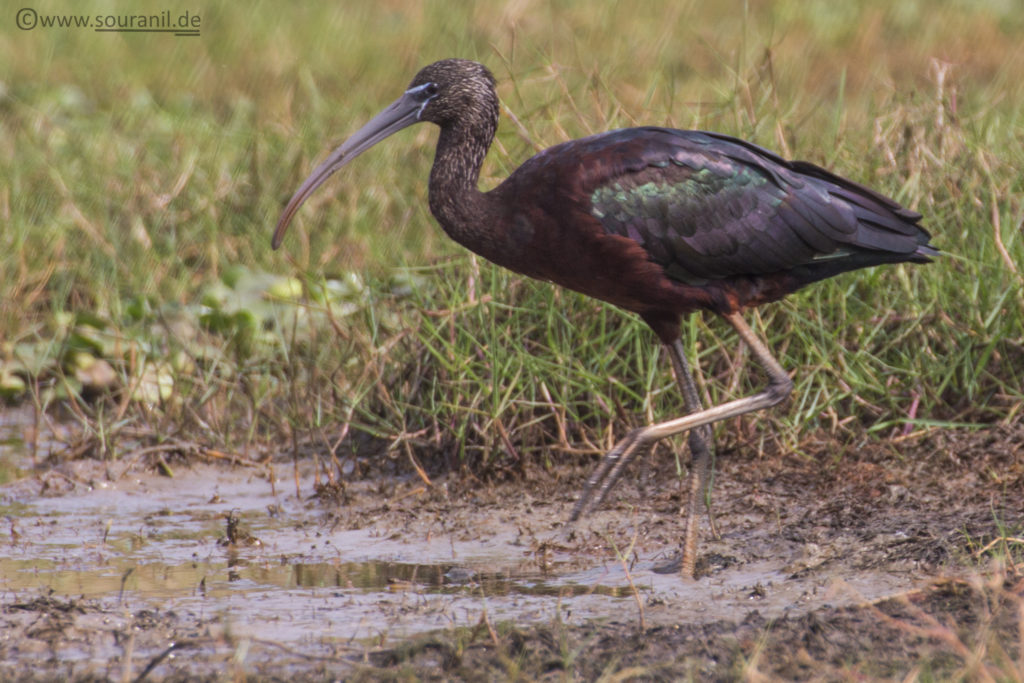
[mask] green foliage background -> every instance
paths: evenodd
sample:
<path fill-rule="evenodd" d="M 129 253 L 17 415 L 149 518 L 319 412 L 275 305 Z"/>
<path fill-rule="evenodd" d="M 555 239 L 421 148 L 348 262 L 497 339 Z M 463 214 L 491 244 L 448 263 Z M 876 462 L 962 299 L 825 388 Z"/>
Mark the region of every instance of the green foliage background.
<path fill-rule="evenodd" d="M 392 449 L 407 446 L 470 459 L 602 450 L 627 426 L 678 410 L 679 403 L 652 337 L 639 323 L 603 305 L 498 271 L 446 240 L 426 210 L 426 182 L 436 132 L 426 125 L 404 132 L 360 158 L 306 203 L 280 253 L 269 250 L 270 230 L 289 194 L 323 154 L 397 96 L 420 66 L 456 55 L 482 61 L 495 72 L 505 113 L 480 184 L 491 188 L 536 150 L 581 135 L 640 123 L 719 130 L 816 163 L 883 191 L 921 212 L 945 256 L 930 267 L 884 267 L 815 286 L 755 316 L 798 384 L 789 408 L 773 413 L 774 430 L 790 448 L 821 429 L 842 443 L 924 429 L 1020 420 L 1024 380 L 1024 242 L 1021 197 L 1024 169 L 1024 7 L 1014 1 L 798 1 L 624 3 L 526 0 L 475 3 L 384 1 L 373 3 L 35 3 L 37 15 L 199 15 L 200 37 L 17 26 L 14 8 L 0 15 L 0 371 L 8 401 L 69 405 L 105 455 L 117 455 L 125 438 L 186 438 L 237 450 L 310 440 L 333 452 L 352 426 L 384 438 Z M 752 392 L 759 382 L 723 325 L 695 317 L 686 336 L 706 375 L 708 400 Z M 720 438 L 760 444 L 767 433 L 753 417 L 721 429 Z"/>

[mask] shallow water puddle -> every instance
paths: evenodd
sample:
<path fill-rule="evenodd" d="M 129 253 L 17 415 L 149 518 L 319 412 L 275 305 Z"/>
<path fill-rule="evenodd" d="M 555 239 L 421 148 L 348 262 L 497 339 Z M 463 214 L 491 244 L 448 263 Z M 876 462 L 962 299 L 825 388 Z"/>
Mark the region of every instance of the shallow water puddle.
<path fill-rule="evenodd" d="M 597 575 L 561 576 L 524 569 L 523 550 L 497 538 L 472 543 L 445 538 L 413 543 L 371 529 L 331 531 L 320 522 L 321 505 L 297 501 L 294 495 L 275 494 L 267 479 L 249 471 L 200 466 L 179 472 L 175 478 L 130 475 L 113 482 L 98 479 L 62 495 L 37 495 L 41 485 L 31 479 L 3 488 L 0 509 L 8 521 L 9 541 L 0 545 L 0 589 L 24 599 L 51 591 L 60 596 L 93 598 L 113 602 L 131 612 L 146 608 L 222 617 L 235 632 L 280 641 L 308 638 L 312 632 L 328 638 L 399 637 L 435 628 L 477 624 L 485 611 L 491 619 L 529 620 L 573 616 L 580 619 L 609 612 L 608 601 L 623 601 L 621 588 L 593 582 Z M 235 514 L 256 542 L 227 545 L 224 540 L 227 514 Z M 301 490 L 312 491 L 312 481 L 300 481 Z"/>
<path fill-rule="evenodd" d="M 626 571 L 619 563 L 558 551 L 545 558 L 545 570 L 520 539 L 516 523 L 487 519 L 488 531 L 468 540 L 444 531 L 444 524 L 422 534 L 371 522 L 357 531 L 330 527 L 324 520 L 324 503 L 296 499 L 293 479 L 272 486 L 262 470 L 208 466 L 180 467 L 173 478 L 142 472 L 110 477 L 110 470 L 122 472 L 121 464 L 90 463 L 66 478 L 64 493 L 47 492 L 39 478 L 23 478 L 0 488 L 0 510 L 6 519 L 7 540 L 0 539 L 0 584 L 7 605 L 53 591 L 58 597 L 99 599 L 112 613 L 137 614 L 143 609 L 189 617 L 189 623 L 213 623 L 233 633 L 280 643 L 396 639 L 439 628 L 478 625 L 484 615 L 490 621 L 579 623 L 594 618 L 633 622 L 640 616 L 630 579 L 644 602 L 647 624 L 726 619 L 742 620 L 754 608 L 764 614 L 780 614 L 816 603 L 843 604 L 877 598 L 906 587 L 908 580 L 878 574 L 793 580 L 781 573 L 781 562 L 746 563 L 693 583 L 654 570 L 661 560 L 644 557 Z M 0 461 L 26 470 L 31 464 L 12 439 L 10 421 L 0 423 Z M 255 542 L 225 543 L 227 515 L 234 515 Z M 312 478 L 300 479 L 299 491 L 313 491 Z"/>

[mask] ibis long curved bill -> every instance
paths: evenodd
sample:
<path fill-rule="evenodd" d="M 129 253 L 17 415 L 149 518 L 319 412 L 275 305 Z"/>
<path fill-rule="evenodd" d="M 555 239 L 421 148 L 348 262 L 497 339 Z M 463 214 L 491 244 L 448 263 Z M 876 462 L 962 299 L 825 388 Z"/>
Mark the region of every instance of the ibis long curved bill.
<path fill-rule="evenodd" d="M 424 96 L 423 88 L 414 88 L 407 91 L 398 99 L 378 114 L 329 155 L 327 159 L 318 166 L 300 186 L 287 204 L 276 226 L 271 243 L 274 249 L 278 248 L 292 219 L 306 199 L 335 172 L 347 164 L 363 152 L 389 136 L 419 121 L 419 115 L 429 98 Z"/>

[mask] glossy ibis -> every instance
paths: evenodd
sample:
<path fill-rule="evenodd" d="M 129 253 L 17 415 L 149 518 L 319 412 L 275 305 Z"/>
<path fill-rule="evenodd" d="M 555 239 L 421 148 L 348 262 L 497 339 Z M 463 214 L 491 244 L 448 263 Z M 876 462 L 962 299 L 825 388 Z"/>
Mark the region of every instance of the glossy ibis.
<path fill-rule="evenodd" d="M 605 498 L 626 464 L 662 438 L 688 431 L 692 460 L 688 517 L 682 553 L 682 574 L 694 575 L 699 508 L 708 481 L 710 423 L 778 404 L 788 396 L 794 383 L 740 316 L 743 309 L 778 299 L 810 283 L 851 270 L 888 263 L 927 262 L 937 253 L 919 222 L 922 216 L 886 197 L 807 162 L 788 161 L 751 143 L 716 133 L 646 127 L 617 130 L 556 145 L 529 159 L 496 188 L 483 194 L 477 187 L 480 169 L 498 126 L 499 106 L 493 75 L 480 63 L 450 58 L 422 68 L 402 95 L 328 156 L 298 188 L 277 224 L 272 243 L 276 249 L 298 208 L 330 175 L 385 137 L 417 122 L 430 121 L 441 128 L 429 182 L 429 208 L 447 234 L 472 251 L 497 264 L 530 277 L 549 281 L 637 313 L 653 330 L 667 349 L 688 414 L 632 431 L 609 452 L 587 484 L 571 515 L 572 521 Z M 712 311 L 731 323 L 769 377 L 768 387 L 755 395 L 703 410 L 680 340 L 681 317 L 697 310 Z"/>

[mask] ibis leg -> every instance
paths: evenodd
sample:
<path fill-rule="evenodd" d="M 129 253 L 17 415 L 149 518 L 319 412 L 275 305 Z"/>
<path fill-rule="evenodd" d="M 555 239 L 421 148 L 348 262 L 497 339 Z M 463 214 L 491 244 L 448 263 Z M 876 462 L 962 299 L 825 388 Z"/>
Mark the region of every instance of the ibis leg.
<path fill-rule="evenodd" d="M 685 533 L 682 546 L 681 575 L 693 578 L 695 571 L 699 533 L 700 505 L 706 498 L 711 462 L 712 430 L 710 424 L 689 430 L 688 441 L 691 457 L 688 504 Z M 681 341 L 677 339 L 672 345 L 668 347 L 678 385 L 683 396 L 688 415 L 701 412 L 703 408 L 692 373 L 688 365 Z"/>
<path fill-rule="evenodd" d="M 592 508 L 599 506 L 621 476 L 624 466 L 651 447 L 657 439 L 648 441 L 639 438 L 629 444 L 631 437 L 639 436 L 643 429 L 633 431 L 610 451 L 589 479 L 581 496 L 570 515 L 570 522 L 578 519 L 587 507 Z M 669 354 L 679 387 L 683 395 L 687 414 L 698 413 L 703 409 L 680 340 L 665 346 Z M 689 444 L 694 464 L 703 472 L 698 483 L 706 482 L 710 461 L 710 453 L 707 445 L 711 432 L 708 426 L 690 431 Z M 592 497 L 596 488 L 596 497 Z"/>
<path fill-rule="evenodd" d="M 674 419 L 634 430 L 616 444 L 589 480 L 570 516 L 570 521 L 576 520 L 586 511 L 602 502 L 624 467 L 659 440 L 690 430 L 696 430 L 712 423 L 776 405 L 788 396 L 793 386 L 793 382 L 768 349 L 745 322 L 739 312 L 723 316 L 735 329 L 758 363 L 768 373 L 769 381 L 767 388 L 755 395 L 735 400 Z M 692 572 L 696 545 L 696 520 L 688 520 L 686 545 L 693 545 L 692 553 L 685 546 L 683 570 Z M 696 482 L 691 482 L 691 493 L 697 486 L 702 494 L 708 473 L 696 474 L 700 463 L 694 462 Z M 695 519 L 702 495 L 697 495 L 690 503 L 690 516 Z M 692 397 L 699 407 L 699 398 L 694 387 Z M 690 376 L 681 362 L 681 376 Z M 684 396 L 689 408 L 688 390 L 683 388 Z M 697 443 L 691 440 L 691 448 Z"/>

